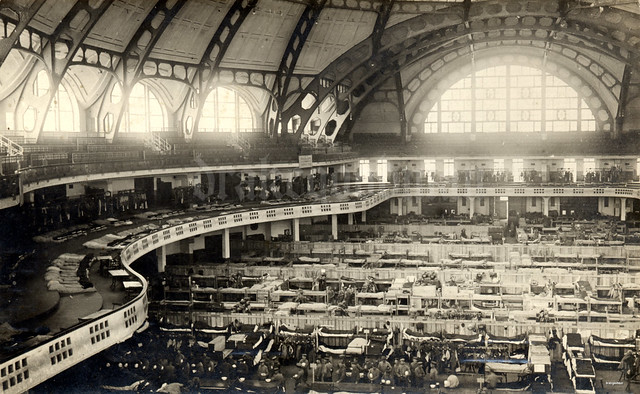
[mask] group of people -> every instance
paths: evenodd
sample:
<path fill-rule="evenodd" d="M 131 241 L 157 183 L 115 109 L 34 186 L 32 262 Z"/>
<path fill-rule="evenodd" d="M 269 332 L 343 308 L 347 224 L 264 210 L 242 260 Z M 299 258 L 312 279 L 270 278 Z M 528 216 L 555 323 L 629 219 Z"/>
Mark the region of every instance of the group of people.
<path fill-rule="evenodd" d="M 603 169 L 600 171 L 595 171 L 590 169 L 589 171 L 585 172 L 585 183 L 597 183 L 602 182 L 613 183 L 629 181 L 631 177 L 626 177 L 621 167 L 617 165 L 611 166 L 613 167 Z"/>
<path fill-rule="evenodd" d="M 490 183 L 488 184 L 503 183 L 512 181 L 512 177 L 511 173 L 505 171 L 483 170 L 477 168 L 474 170 L 458 170 L 458 184 L 467 184 Z"/>
<path fill-rule="evenodd" d="M 393 364 L 386 357 L 374 358 L 368 358 L 363 362 L 356 357 L 345 358 L 344 356 L 334 357 L 325 356 L 318 359 L 316 363 L 312 364 L 312 379 L 317 382 L 326 382 L 339 383 L 344 382 L 357 383 L 367 383 L 394 386 L 422 388 L 428 382 L 435 382 L 438 377 L 437 370 L 429 366 L 425 367 L 424 361 L 414 357 L 410 363 L 404 358 L 396 358 L 392 360 Z"/>

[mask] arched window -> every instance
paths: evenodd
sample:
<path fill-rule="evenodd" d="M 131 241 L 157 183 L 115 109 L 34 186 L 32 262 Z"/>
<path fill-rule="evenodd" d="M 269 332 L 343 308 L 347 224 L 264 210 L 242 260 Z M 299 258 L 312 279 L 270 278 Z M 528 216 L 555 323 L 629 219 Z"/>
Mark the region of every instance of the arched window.
<path fill-rule="evenodd" d="M 166 126 L 166 119 L 163 107 L 154 92 L 146 84 L 138 83 L 133 88 L 130 94 L 128 104 L 128 111 L 124 113 L 120 128 L 120 132 L 146 133 L 154 131 L 162 131 Z"/>
<path fill-rule="evenodd" d="M 425 120 L 424 127 L 425 133 L 509 132 L 583 132 L 596 130 L 596 123 L 593 113 L 578 92 L 560 79 L 539 69 L 520 65 L 503 65 L 480 70 L 469 75 L 451 86 L 431 109 Z"/>
<path fill-rule="evenodd" d="M 218 87 L 209 94 L 205 102 L 198 129 L 201 132 L 249 132 L 253 131 L 253 118 L 251 110 L 247 103 L 236 91 L 222 87 Z"/>
<path fill-rule="evenodd" d="M 78 122 L 76 117 L 77 111 L 77 104 L 74 97 L 70 94 L 61 82 L 47 113 L 43 129 L 45 131 L 79 132 Z"/>

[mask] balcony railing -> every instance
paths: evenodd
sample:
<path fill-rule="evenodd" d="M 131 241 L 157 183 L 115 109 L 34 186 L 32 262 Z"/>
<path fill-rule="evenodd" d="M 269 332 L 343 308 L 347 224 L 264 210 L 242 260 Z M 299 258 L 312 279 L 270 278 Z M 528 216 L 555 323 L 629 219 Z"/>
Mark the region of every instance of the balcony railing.
<path fill-rule="evenodd" d="M 24 152 L 23 147 L 10 139 L 3 135 L 0 135 L 0 151 L 5 152 L 9 156 L 13 157 L 16 156 L 22 156 Z"/>

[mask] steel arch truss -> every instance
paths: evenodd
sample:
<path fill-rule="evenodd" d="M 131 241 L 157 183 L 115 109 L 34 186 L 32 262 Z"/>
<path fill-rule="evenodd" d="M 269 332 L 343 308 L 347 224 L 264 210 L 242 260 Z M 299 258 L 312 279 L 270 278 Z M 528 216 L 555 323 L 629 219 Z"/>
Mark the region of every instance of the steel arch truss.
<path fill-rule="evenodd" d="M 635 54 L 625 50 L 631 48 L 619 48 L 611 44 L 603 36 L 593 33 L 587 28 L 574 23 L 560 31 L 553 30 L 553 19 L 546 16 L 536 18 L 530 17 L 523 18 L 509 17 L 492 18 L 486 21 L 475 21 L 470 26 L 470 35 L 474 43 L 499 41 L 507 39 L 520 43 L 531 41 L 543 41 L 547 39 L 550 30 L 563 35 L 554 41 L 554 45 L 565 45 L 578 62 L 584 62 L 587 57 L 578 54 L 569 47 L 580 47 L 606 55 L 627 64 L 631 64 L 638 68 Z M 351 84 L 349 93 L 354 104 L 358 102 L 367 92 L 371 91 L 370 86 L 375 84 L 377 79 L 388 77 L 388 72 L 384 72 L 386 68 L 390 67 L 396 62 L 402 67 L 438 49 L 445 50 L 447 46 L 463 43 L 469 45 L 468 29 L 462 24 L 457 24 L 426 33 L 386 47 L 376 58 L 384 58 L 384 63 L 374 62 L 362 63 L 343 74 L 343 78 Z M 608 87 L 612 87 L 618 83 L 610 73 L 604 72 L 601 77 Z M 336 64 L 340 63 L 353 65 L 359 56 L 352 54 L 346 58 L 339 59 Z M 596 38 L 601 41 L 599 45 L 590 44 L 590 40 Z M 495 26 L 494 31 L 487 31 L 488 25 Z M 526 26 L 519 26 L 522 19 Z M 355 48 L 354 53 L 359 49 Z M 587 38 L 582 36 L 586 34 Z"/>
<path fill-rule="evenodd" d="M 97 68 L 108 72 L 115 73 L 118 65 L 122 58 L 122 54 L 118 52 L 108 50 L 94 46 L 83 44 L 81 44 L 70 63 L 70 66 L 88 66 Z"/>
<path fill-rule="evenodd" d="M 409 111 L 417 106 L 416 102 L 411 100 L 413 95 L 421 96 L 425 93 L 420 90 L 437 72 L 440 78 L 444 69 L 448 64 L 452 64 L 462 58 L 471 57 L 472 53 L 467 42 L 461 41 L 455 45 L 438 49 L 436 58 L 421 72 L 405 85 L 404 94 L 408 102 L 412 102 Z M 593 85 L 582 77 L 586 73 L 590 74 L 594 79 L 616 91 L 620 90 L 621 82 L 612 75 L 604 71 L 604 67 L 587 57 L 573 51 L 569 52 L 559 50 L 552 52 L 578 65 L 583 65 L 583 73 L 580 77 L 580 86 L 589 86 Z M 388 74 L 374 73 L 364 80 L 354 92 L 357 97 L 353 99 L 354 105 L 353 113 L 355 117 L 369 101 L 368 97 L 388 78 Z M 594 89 L 588 88 L 581 93 L 587 101 L 595 114 L 600 113 L 599 129 L 611 131 L 611 114 L 614 109 L 610 106 L 603 107 L 604 97 L 596 96 Z M 512 45 L 516 42 L 498 42 L 494 41 L 482 42 L 475 41 L 476 45 L 475 54 L 496 49 L 501 46 Z M 544 51 L 544 43 L 532 41 L 528 43 L 519 40 L 518 48 L 526 44 L 533 50 Z M 412 120 L 411 132 L 416 132 L 416 125 L 426 117 L 427 113 L 419 113 L 422 118 L 417 121 L 415 114 L 407 114 Z M 432 51 L 422 56 L 411 60 L 403 59 L 405 65 L 436 54 Z M 618 100 L 614 93 L 609 96 L 609 101 Z M 592 63 L 584 63 L 585 59 Z"/>
<path fill-rule="evenodd" d="M 18 45 L 24 49 L 36 51 L 34 48 L 36 43 L 40 44 L 43 41 L 41 35 L 28 28 L 29 23 L 37 13 L 42 5 L 45 3 L 45 0 L 36 0 L 28 7 L 22 6 L 18 0 L 7 0 L 0 3 L 0 10 L 8 10 L 10 14 L 13 14 L 14 18 L 10 18 L 0 14 L 0 20 L 2 31 L 0 42 L 0 65 L 4 62 L 10 51 Z M 26 35 L 22 34 L 26 31 Z M 38 49 L 41 45 L 37 45 Z"/>
<path fill-rule="evenodd" d="M 117 64 L 115 70 L 116 77 L 112 78 L 110 86 L 106 89 L 102 99 L 102 104 L 98 113 L 98 118 L 102 120 L 98 122 L 99 128 L 109 141 L 116 137 L 121 124 L 124 113 L 128 110 L 128 99 L 133 88 L 139 80 L 145 69 L 155 69 L 155 73 L 159 70 L 156 64 L 147 60 L 157 41 L 173 19 L 186 3 L 187 0 L 159 0 L 147 15 L 130 40 L 120 60 Z M 121 99 L 115 103 L 109 97 L 116 85 L 121 83 L 122 89 Z"/>
<path fill-rule="evenodd" d="M 113 2 L 105 0 L 100 2 L 91 3 L 82 1 L 76 2 L 57 27 L 51 36 L 45 42 L 41 42 L 40 56 L 43 62 L 33 67 L 25 81 L 26 86 L 33 85 L 38 73 L 44 69 L 49 73 L 51 82 L 47 93 L 40 97 L 34 89 L 23 89 L 16 108 L 15 118 L 16 128 L 25 130 L 25 139 L 29 141 L 37 140 L 44 123 L 50 105 L 57 91 L 58 87 L 76 52 L 93 27 Z M 25 119 L 27 115 L 33 118 L 33 127 L 25 127 Z M 34 35 L 29 33 L 30 41 L 30 50 L 34 50 Z M 17 45 L 19 41 L 13 44 L 15 49 L 22 49 L 22 44 Z"/>
<path fill-rule="evenodd" d="M 422 15 L 386 29 L 382 39 L 382 47 L 379 53 L 374 52 L 369 41 L 361 43 L 335 61 L 318 76 L 330 80 L 334 86 L 340 83 L 350 86 L 349 95 L 355 104 L 367 88 L 360 85 L 367 80 L 373 83 L 375 73 L 388 78 L 388 72 L 384 68 L 392 66 L 395 61 L 401 68 L 415 59 L 422 57 L 427 50 L 422 48 L 435 40 L 445 47 L 468 36 L 474 42 L 484 36 L 486 30 L 493 30 L 497 41 L 502 34 L 513 35 L 514 41 L 541 40 L 536 34 L 548 37 L 550 31 L 555 31 L 557 36 L 553 44 L 562 41 L 568 46 L 582 47 L 605 55 L 636 67 L 640 64 L 637 60 L 640 52 L 634 33 L 616 34 L 612 37 L 606 34 L 608 27 L 592 26 L 593 20 L 581 20 L 573 19 L 558 25 L 554 24 L 558 17 L 572 11 L 563 7 L 564 2 L 514 2 L 505 3 L 473 3 L 466 14 L 463 3 L 459 3 L 445 9 L 441 8 L 439 13 Z M 331 93 L 330 89 L 317 89 L 316 103 L 311 110 L 311 114 L 327 94 Z M 303 125 L 309 121 L 309 117 L 301 119 Z M 300 110 L 295 102 L 292 111 Z M 469 16 L 465 25 L 465 15 Z"/>
<path fill-rule="evenodd" d="M 217 29 L 204 52 L 197 69 L 190 81 L 190 85 L 195 86 L 186 97 L 182 106 L 181 128 L 186 139 L 192 139 L 194 130 L 197 130 L 204 103 L 210 92 L 214 89 L 213 82 L 214 76 L 218 70 L 224 56 L 244 21 L 256 5 L 258 0 L 235 0 Z"/>
<path fill-rule="evenodd" d="M 297 136 L 302 135 L 307 124 L 311 119 L 312 114 L 320 107 L 329 108 L 329 111 L 318 111 L 318 116 L 314 115 L 312 133 L 308 138 L 313 141 L 323 139 L 330 142 L 334 140 L 337 132 L 348 117 L 351 109 L 351 103 L 343 97 L 351 86 L 351 81 L 340 77 L 344 73 L 344 69 L 352 66 L 349 64 L 334 62 L 306 85 L 299 90 L 283 93 L 288 95 L 281 102 L 277 110 L 273 105 L 270 109 L 271 117 L 268 126 L 269 132 L 276 132 L 275 123 L 286 123 L 294 117 L 301 117 L 300 125 L 296 131 Z M 378 61 L 371 56 L 377 53 L 377 49 L 381 44 L 390 13 L 396 6 L 395 1 L 388 2 L 373 2 L 371 10 L 375 10 L 378 14 L 372 34 L 363 42 L 355 47 L 357 55 L 360 59 L 369 59 L 374 64 Z M 330 99 L 336 104 L 332 107 L 325 105 Z M 313 102 L 311 108 L 304 102 Z M 276 109 L 279 117 L 274 119 Z M 335 6 L 335 0 L 330 5 Z"/>
<path fill-rule="evenodd" d="M 327 0 L 313 0 L 303 11 L 290 38 L 280 63 L 274 83 L 273 89 L 275 105 L 272 101 L 268 107 L 267 125 L 269 133 L 286 132 L 288 120 L 282 118 L 282 111 L 286 103 L 289 91 L 289 87 L 292 79 L 297 62 L 307 40 Z"/>

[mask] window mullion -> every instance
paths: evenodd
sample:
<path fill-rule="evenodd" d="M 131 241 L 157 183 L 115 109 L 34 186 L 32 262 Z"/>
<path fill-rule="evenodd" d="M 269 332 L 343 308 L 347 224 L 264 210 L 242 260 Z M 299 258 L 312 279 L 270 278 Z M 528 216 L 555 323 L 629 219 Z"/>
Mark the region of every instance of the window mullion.
<path fill-rule="evenodd" d="M 215 132 L 219 132 L 220 130 L 218 129 L 219 123 L 219 115 L 220 117 L 219 108 L 219 89 L 217 88 L 215 89 L 214 100 L 214 114 L 213 131 Z"/>
<path fill-rule="evenodd" d="M 542 70 L 541 93 L 541 132 L 546 132 L 546 107 L 547 109 L 546 100 L 546 93 L 547 77 L 546 79 L 547 74 L 544 66 Z"/>
<path fill-rule="evenodd" d="M 144 118 L 147 132 L 151 132 L 151 128 L 150 121 L 151 116 L 149 110 L 149 90 L 147 86 L 146 85 L 144 91 L 145 111 Z"/>
<path fill-rule="evenodd" d="M 239 127 L 240 123 L 239 104 L 239 95 L 235 92 L 234 91 L 235 112 L 235 132 L 238 133 L 240 132 Z"/>
<path fill-rule="evenodd" d="M 472 106 L 471 111 L 471 133 L 476 133 L 476 73 L 475 62 L 473 62 L 472 72 L 471 87 L 471 95 L 472 99 L 471 102 Z"/>
<path fill-rule="evenodd" d="M 582 105 L 581 107 L 582 100 L 580 95 L 578 93 L 577 102 L 577 109 L 578 107 L 577 116 L 577 130 L 578 132 L 582 131 L 581 123 Z"/>
<path fill-rule="evenodd" d="M 511 123 L 511 75 L 510 70 L 511 72 L 511 66 L 507 64 L 506 71 L 506 114 L 505 123 L 506 121 L 505 131 L 510 133 L 511 129 L 510 121 Z"/>

